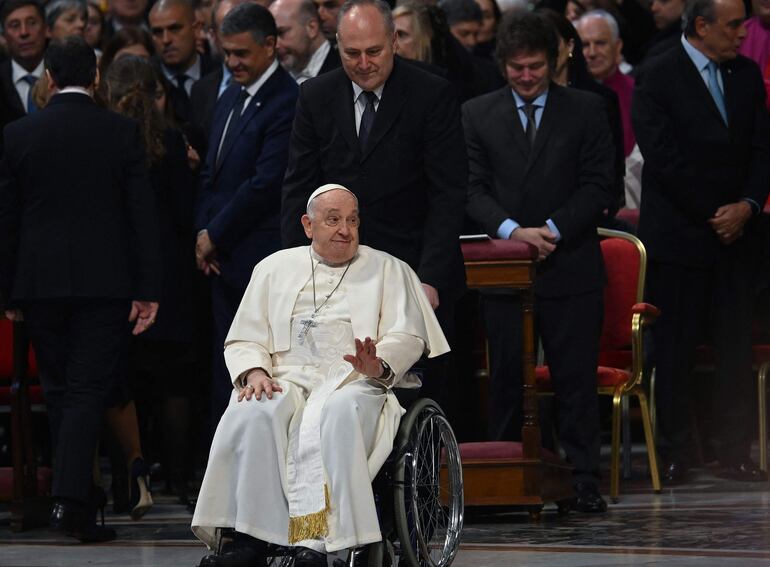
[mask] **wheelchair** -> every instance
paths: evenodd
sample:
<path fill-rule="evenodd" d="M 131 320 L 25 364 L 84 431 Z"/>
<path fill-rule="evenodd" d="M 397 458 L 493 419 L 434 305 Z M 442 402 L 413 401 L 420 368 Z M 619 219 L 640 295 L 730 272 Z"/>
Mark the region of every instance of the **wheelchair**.
<path fill-rule="evenodd" d="M 438 404 L 427 398 L 417 398 L 414 390 L 397 390 L 397 396 L 402 406 L 409 408 L 400 423 L 393 450 L 373 482 L 373 490 L 379 518 L 382 540 L 364 547 L 349 550 L 347 560 L 335 559 L 333 567 L 450 567 L 458 551 L 464 516 L 463 482 L 459 449 L 452 428 Z M 294 549 L 270 544 L 267 551 L 269 567 L 292 567 Z"/>

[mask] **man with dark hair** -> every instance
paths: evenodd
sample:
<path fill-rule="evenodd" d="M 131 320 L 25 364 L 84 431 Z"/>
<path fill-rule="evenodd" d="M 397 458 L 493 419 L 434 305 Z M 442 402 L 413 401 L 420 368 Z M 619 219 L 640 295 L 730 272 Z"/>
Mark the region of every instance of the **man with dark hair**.
<path fill-rule="evenodd" d="M 535 246 L 539 253 L 535 283 L 535 309 L 537 323 L 555 391 L 559 441 L 573 467 L 576 511 L 592 513 L 606 512 L 606 504 L 598 492 L 600 434 L 596 375 L 603 306 L 604 268 L 596 230 L 603 211 L 611 203 L 614 174 L 614 149 L 602 99 L 593 93 L 559 86 L 550 80 L 558 55 L 558 38 L 547 18 L 537 14 L 510 14 L 503 19 L 497 38 L 497 55 L 510 86 L 469 101 L 463 107 L 463 121 L 470 167 L 468 213 L 492 238 L 520 240 Z M 521 302 L 516 295 L 499 294 L 482 296 L 482 311 L 489 341 L 490 361 L 490 436 L 496 440 L 518 436 L 522 425 Z"/>
<path fill-rule="evenodd" d="M 441 0 L 438 4 L 439 8 L 444 12 L 452 35 L 469 51 L 473 51 L 477 43 L 477 35 L 481 29 L 483 18 L 481 8 L 474 0 Z"/>
<path fill-rule="evenodd" d="M 643 188 L 639 233 L 648 248 L 648 298 L 663 311 L 654 327 L 658 448 L 665 464 L 663 479 L 674 482 L 685 478 L 691 459 L 690 377 L 695 349 L 709 334 L 714 346 L 716 367 L 713 400 L 715 454 L 728 476 L 741 480 L 764 480 L 768 477 L 750 459 L 752 384 L 751 340 L 754 268 L 760 256 L 756 222 L 770 189 L 770 133 L 762 78 L 756 63 L 736 53 L 745 33 L 745 10 L 741 0 L 694 0 L 687 6 L 685 32 L 678 45 L 652 62 L 637 78 L 632 114 L 637 141 L 644 157 Z"/>
<path fill-rule="evenodd" d="M 133 334 L 144 332 L 155 320 L 160 286 L 159 240 L 155 202 L 146 167 L 146 158 L 138 124 L 95 105 L 92 97 L 96 79 L 96 60 L 93 50 L 81 36 L 52 41 L 46 55 L 46 73 L 53 95 L 47 107 L 7 126 L 4 135 L 7 150 L 0 165 L 0 296 L 8 319 L 25 321 L 37 358 L 54 441 L 54 461 L 52 526 L 85 543 L 110 540 L 116 536 L 112 529 L 96 525 L 92 470 L 103 417 L 104 404 L 125 364 L 125 356 L 131 329 L 126 320 L 134 321 Z"/>
<path fill-rule="evenodd" d="M 201 22 L 196 20 L 195 12 L 189 0 L 161 0 L 152 6 L 149 16 L 150 29 L 163 73 L 173 87 L 169 95 L 176 119 L 181 125 L 191 121 L 190 96 L 193 85 L 202 77 L 214 70 L 214 65 L 209 58 L 198 54 L 196 47 L 196 38 L 200 32 Z"/>
<path fill-rule="evenodd" d="M 318 75 L 336 68 L 341 64 L 339 54 L 323 34 L 316 6 L 311 0 L 275 0 L 269 8 L 276 20 L 278 32 L 277 51 L 281 63 L 299 84 Z"/>
<path fill-rule="evenodd" d="M 32 97 L 32 87 L 43 74 L 43 56 L 45 51 L 47 27 L 42 6 L 35 0 L 6 0 L 0 9 L 0 22 L 10 58 L 0 64 L 0 102 L 5 102 L 0 109 L 0 132 L 5 124 L 36 110 Z M 0 145 L 0 157 L 2 154 L 2 145 Z"/>
<path fill-rule="evenodd" d="M 336 42 L 336 35 L 339 9 L 342 5 L 344 0 L 313 0 L 317 8 L 323 32 L 330 41 Z"/>
<path fill-rule="evenodd" d="M 201 189 L 197 204 L 197 226 L 199 230 L 196 248 L 198 266 L 211 280 L 214 327 L 214 368 L 212 390 L 212 427 L 216 425 L 227 404 L 232 387 L 223 358 L 222 346 L 254 266 L 263 258 L 280 248 L 280 206 L 281 186 L 288 158 L 289 140 L 297 95 L 297 84 L 278 64 L 275 53 L 276 33 L 275 21 L 267 8 L 248 2 L 232 9 L 224 19 L 220 32 L 225 59 L 234 81 L 217 102 L 205 165 L 201 174 Z"/>

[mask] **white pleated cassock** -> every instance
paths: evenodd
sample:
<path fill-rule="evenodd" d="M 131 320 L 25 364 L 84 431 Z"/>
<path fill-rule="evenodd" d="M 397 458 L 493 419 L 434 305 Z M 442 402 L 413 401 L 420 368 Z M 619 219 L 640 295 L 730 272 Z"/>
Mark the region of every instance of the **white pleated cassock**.
<path fill-rule="evenodd" d="M 390 452 L 402 410 L 391 391 L 371 380 L 360 377 L 342 357 L 356 352 L 344 281 L 315 317 L 316 325 L 301 339 L 303 324 L 314 310 L 312 279 L 300 291 L 292 313 L 291 349 L 273 355 L 272 375 L 284 390 L 272 398 L 238 402 L 236 389 L 217 429 L 192 523 L 194 534 L 211 548 L 216 544 L 216 527 L 230 527 L 264 541 L 280 545 L 297 544 L 317 547 L 320 539 L 325 550 L 329 552 L 378 541 L 381 537 L 370 481 L 378 470 L 371 470 L 369 459 L 376 446 L 380 455 Z M 296 511 L 324 509 L 327 532 L 314 541 L 289 541 L 290 516 L 297 516 Z M 344 269 L 320 264 L 316 268 L 316 304 L 321 304 L 337 283 Z M 414 350 L 413 357 L 416 361 L 425 347 L 424 340 L 405 334 L 399 337 Z"/>

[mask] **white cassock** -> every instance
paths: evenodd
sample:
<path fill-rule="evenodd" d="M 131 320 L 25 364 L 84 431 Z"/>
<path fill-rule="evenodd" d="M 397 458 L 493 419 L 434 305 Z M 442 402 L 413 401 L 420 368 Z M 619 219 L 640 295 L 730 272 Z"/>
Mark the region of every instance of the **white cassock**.
<path fill-rule="evenodd" d="M 215 547 L 217 527 L 226 527 L 278 545 L 309 545 L 321 541 L 328 552 L 371 543 L 382 539 L 370 484 L 391 451 L 403 409 L 389 389 L 355 371 L 342 355 L 355 353 L 354 338 L 375 338 L 378 356 L 388 363 L 395 374 L 395 387 L 417 387 L 406 373 L 425 351 L 432 358 L 450 350 L 416 275 L 404 262 L 382 252 L 361 245 L 349 268 L 324 265 L 307 246 L 280 251 L 257 264 L 225 343 L 225 358 L 235 387 L 228 407 L 218 425 L 192 523 L 193 533 L 210 547 Z M 237 402 L 239 376 L 254 368 L 263 368 L 284 389 L 271 399 Z M 316 273 L 312 278 L 311 261 Z"/>

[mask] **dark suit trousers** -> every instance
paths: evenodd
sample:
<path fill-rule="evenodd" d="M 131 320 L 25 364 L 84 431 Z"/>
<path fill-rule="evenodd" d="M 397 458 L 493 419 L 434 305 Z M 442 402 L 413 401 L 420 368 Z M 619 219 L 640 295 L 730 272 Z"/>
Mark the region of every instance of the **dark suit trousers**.
<path fill-rule="evenodd" d="M 93 482 L 93 466 L 97 445 L 102 429 L 105 402 L 121 372 L 125 372 L 130 329 L 127 319 L 131 304 L 126 300 L 102 299 L 36 300 L 24 305 L 23 312 L 40 371 L 40 378 L 45 396 L 53 438 L 54 458 L 53 496 L 86 503 L 90 502 Z"/>
<path fill-rule="evenodd" d="M 728 463 L 748 457 L 750 448 L 752 385 L 751 333 L 753 286 L 751 259 L 748 251 L 734 246 L 734 250 L 723 249 L 714 266 L 710 270 L 650 261 L 647 275 L 649 300 L 663 311 L 652 329 L 655 349 L 656 383 L 655 391 L 657 414 L 658 445 L 662 458 L 688 459 L 690 450 L 692 417 L 690 402 L 692 391 L 690 384 L 696 345 L 712 340 L 715 357 L 715 381 L 712 396 L 714 423 L 720 424 L 714 440 L 717 458 Z"/>
<path fill-rule="evenodd" d="M 535 318 L 550 369 L 557 407 L 556 415 L 559 441 L 573 467 L 573 481 L 595 483 L 598 475 L 600 440 L 597 382 L 596 376 L 603 309 L 603 292 L 597 291 L 570 297 L 556 298 L 536 298 Z M 520 439 L 523 394 L 521 299 L 515 295 L 483 294 L 481 302 L 483 317 L 489 344 L 490 368 L 489 407 L 489 433 L 492 440 Z"/>
<path fill-rule="evenodd" d="M 224 354 L 224 343 L 244 293 L 245 289 L 236 288 L 230 285 L 219 276 L 212 276 L 211 284 L 212 310 L 214 322 L 211 400 L 211 435 L 215 431 L 220 419 L 226 408 L 233 390 L 232 380 L 225 363 Z"/>

